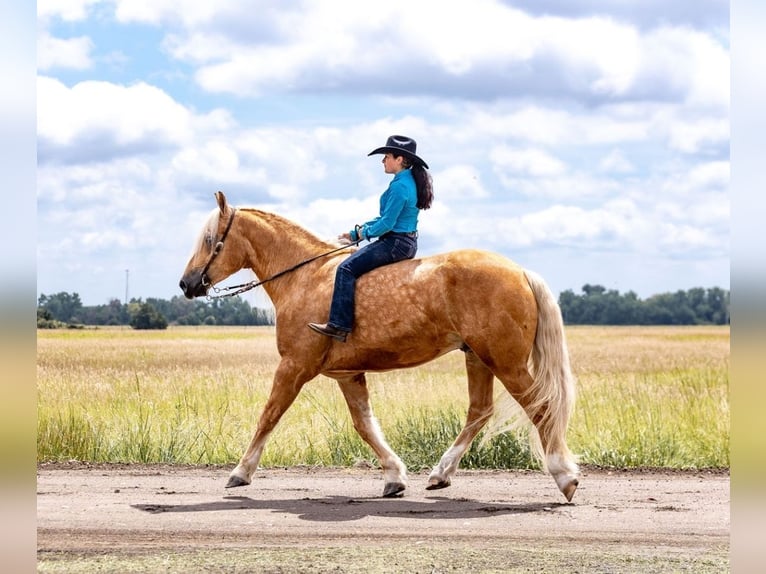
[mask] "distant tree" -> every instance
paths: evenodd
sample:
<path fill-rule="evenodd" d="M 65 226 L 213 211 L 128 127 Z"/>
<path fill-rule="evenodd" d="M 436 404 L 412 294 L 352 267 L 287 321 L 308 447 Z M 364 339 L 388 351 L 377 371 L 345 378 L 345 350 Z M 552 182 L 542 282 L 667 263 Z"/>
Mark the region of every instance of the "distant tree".
<path fill-rule="evenodd" d="M 130 325 L 135 329 L 166 329 L 168 325 L 166 318 L 156 310 L 154 306 L 147 302 L 141 303 L 134 307 L 131 316 Z"/>
<path fill-rule="evenodd" d="M 694 315 L 700 323 L 710 322 L 711 312 L 707 302 L 707 293 L 705 289 L 701 288 L 694 288 L 687 291 L 686 296 L 687 303 Z"/>
<path fill-rule="evenodd" d="M 50 311 L 47 308 L 37 307 L 37 329 L 50 329 L 65 328 L 67 324 L 55 319 Z"/>
<path fill-rule="evenodd" d="M 49 296 L 41 294 L 38 300 L 38 307 L 46 309 L 51 315 L 53 319 L 67 323 L 81 322 L 80 314 L 82 310 L 83 306 L 78 293 L 60 292 Z"/>
<path fill-rule="evenodd" d="M 582 324 L 582 298 L 578 296 L 570 289 L 562 292 L 559 297 L 559 305 L 562 313 L 563 319 L 566 324 Z"/>
<path fill-rule="evenodd" d="M 124 325 L 129 324 L 130 318 L 128 308 L 117 299 L 112 299 L 107 305 L 89 306 L 83 307 L 81 314 L 83 323 L 91 325 Z"/>
<path fill-rule="evenodd" d="M 706 299 L 706 303 L 710 310 L 709 322 L 715 324 L 730 324 L 730 292 L 717 287 L 707 290 Z"/>
<path fill-rule="evenodd" d="M 603 286 L 599 285 L 595 285 L 585 284 L 582 289 L 586 296 L 595 296 L 603 294 L 607 289 Z"/>

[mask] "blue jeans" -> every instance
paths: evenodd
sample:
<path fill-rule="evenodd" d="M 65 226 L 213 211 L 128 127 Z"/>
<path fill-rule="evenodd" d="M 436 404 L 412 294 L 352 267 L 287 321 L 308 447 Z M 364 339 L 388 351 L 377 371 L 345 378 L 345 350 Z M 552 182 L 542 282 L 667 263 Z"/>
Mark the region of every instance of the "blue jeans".
<path fill-rule="evenodd" d="M 390 232 L 355 252 L 342 262 L 337 269 L 336 273 L 329 320 L 328 324 L 342 331 L 349 332 L 353 329 L 355 305 L 355 284 L 357 279 L 364 274 L 376 268 L 399 261 L 413 258 L 417 251 L 417 240 L 415 236 Z"/>

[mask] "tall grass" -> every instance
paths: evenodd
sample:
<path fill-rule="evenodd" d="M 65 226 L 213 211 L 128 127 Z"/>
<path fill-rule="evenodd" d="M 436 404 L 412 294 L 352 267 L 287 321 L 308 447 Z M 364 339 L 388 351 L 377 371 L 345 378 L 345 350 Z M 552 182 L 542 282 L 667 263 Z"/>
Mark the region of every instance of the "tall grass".
<path fill-rule="evenodd" d="M 569 439 L 584 463 L 623 467 L 647 466 L 677 468 L 729 467 L 729 329 L 725 327 L 624 327 L 596 328 L 582 327 L 569 330 L 572 359 L 578 374 L 578 403 L 570 429 Z"/>
<path fill-rule="evenodd" d="M 160 332 L 141 332 L 114 327 L 87 331 L 38 331 L 38 461 L 56 461 L 204 463 L 235 463 L 251 438 L 278 362 L 273 329 L 261 327 L 178 328 Z M 566 329 L 580 396 L 569 430 L 569 444 L 583 463 L 623 467 L 648 466 L 679 468 L 728 467 L 729 427 L 728 384 L 729 330 L 725 327 L 642 328 L 634 327 L 571 327 Z M 388 441 L 411 470 L 432 467 L 461 430 L 467 407 L 467 393 L 462 352 L 454 352 L 420 368 L 367 376 L 374 408 Z M 354 430 L 343 398 L 334 381 L 321 377 L 307 384 L 270 439 L 260 463 L 264 466 L 376 464 L 371 451 Z M 462 468 L 534 468 L 525 436 L 510 432 L 485 443 L 477 439 L 462 461 Z M 496 382 L 497 395 L 505 392 Z"/>

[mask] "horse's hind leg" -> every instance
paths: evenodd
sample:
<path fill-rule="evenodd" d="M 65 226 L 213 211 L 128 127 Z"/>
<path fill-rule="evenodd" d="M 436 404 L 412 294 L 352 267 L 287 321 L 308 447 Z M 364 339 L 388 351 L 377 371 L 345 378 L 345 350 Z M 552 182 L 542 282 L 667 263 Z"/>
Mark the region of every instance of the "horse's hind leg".
<path fill-rule="evenodd" d="M 492 372 L 472 351 L 468 350 L 465 354 L 468 379 L 469 399 L 469 407 L 465 426 L 449 449 L 444 453 L 439 462 L 430 473 L 427 489 L 438 489 L 450 486 L 452 477 L 456 471 L 461 459 L 476 436 L 486 424 L 493 412 L 493 384 L 494 376 Z"/>
<path fill-rule="evenodd" d="M 346 401 L 351 415 L 354 427 L 363 440 L 371 447 L 378 459 L 383 469 L 385 482 L 383 496 L 388 497 L 399 496 L 405 490 L 407 483 L 406 468 L 401 460 L 390 447 L 386 441 L 371 408 L 365 375 L 361 373 L 352 377 L 337 380 Z"/>
<path fill-rule="evenodd" d="M 496 374 L 508 391 L 524 410 L 535 427 L 540 440 L 537 454 L 547 470 L 553 477 L 567 501 L 571 501 L 579 483 L 579 470 L 565 441 L 566 424 L 569 417 L 568 413 L 557 411 L 553 400 L 549 397 L 534 402 L 528 391 L 534 386 L 534 381 L 526 367 L 520 365 L 514 374 L 500 372 Z M 536 447 L 534 441 L 531 446 Z"/>

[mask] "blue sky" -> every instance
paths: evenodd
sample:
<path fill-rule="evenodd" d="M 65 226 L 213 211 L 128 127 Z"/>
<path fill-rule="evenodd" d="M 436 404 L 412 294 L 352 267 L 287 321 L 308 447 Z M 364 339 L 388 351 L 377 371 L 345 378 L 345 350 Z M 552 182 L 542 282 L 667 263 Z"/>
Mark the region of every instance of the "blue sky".
<path fill-rule="evenodd" d="M 170 297 L 180 294 L 177 283 L 195 239 L 220 188 L 234 205 L 254 205 L 285 215 L 327 239 L 377 214 L 377 200 L 389 181 L 378 158 L 366 154 L 395 132 L 416 138 L 420 155 L 430 164 L 436 197 L 433 208 L 421 214 L 419 256 L 470 246 L 496 251 L 543 275 L 556 293 L 592 283 L 645 296 L 692 287 L 729 287 L 729 117 L 730 109 L 729 4 L 721 1 L 439 1 L 368 3 L 333 0 L 318 2 L 189 2 L 174 0 L 40 0 L 38 5 L 37 146 L 37 293 L 77 292 L 87 306 L 124 298 L 128 269 L 130 297 Z"/>

